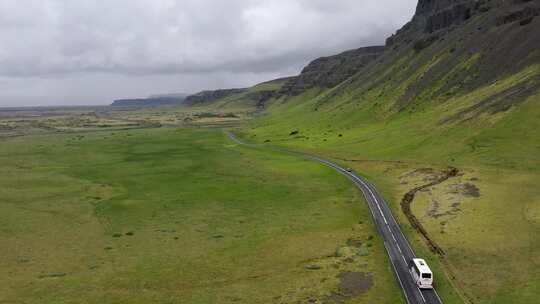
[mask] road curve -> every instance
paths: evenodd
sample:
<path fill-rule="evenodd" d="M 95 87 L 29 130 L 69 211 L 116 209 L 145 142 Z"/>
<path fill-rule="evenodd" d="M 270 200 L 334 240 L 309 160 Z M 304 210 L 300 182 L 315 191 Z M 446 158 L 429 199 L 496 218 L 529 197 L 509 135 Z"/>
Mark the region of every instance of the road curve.
<path fill-rule="evenodd" d="M 419 289 L 413 281 L 408 269 L 408 261 L 416 257 L 414 252 L 401 230 L 391 212 L 386 202 L 376 189 L 369 181 L 353 172 L 349 172 L 344 168 L 335 163 L 310 154 L 284 149 L 272 147 L 271 150 L 300 156 L 304 158 L 316 161 L 334 169 L 340 173 L 348 177 L 361 191 L 371 211 L 375 225 L 384 242 L 385 247 L 406 301 L 409 304 L 432 304 L 443 303 L 435 289 L 425 290 Z M 240 145 L 255 148 L 261 148 L 261 145 L 248 144 L 241 141 L 231 132 L 225 131 L 231 140 Z M 434 274 L 435 281 L 438 276 Z"/>

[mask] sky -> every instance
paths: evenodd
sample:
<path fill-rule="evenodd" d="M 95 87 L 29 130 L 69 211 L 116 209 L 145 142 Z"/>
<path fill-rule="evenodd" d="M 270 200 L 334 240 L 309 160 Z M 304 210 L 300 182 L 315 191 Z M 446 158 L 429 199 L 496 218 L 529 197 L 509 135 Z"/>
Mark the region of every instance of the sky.
<path fill-rule="evenodd" d="M 89 105 L 110 104 L 114 99 L 144 97 L 154 94 L 179 93 L 193 93 L 205 89 L 245 87 L 264 81 L 298 74 L 305 65 L 317 57 L 330 55 L 358 47 L 384 44 L 385 39 L 409 20 L 414 12 L 417 0 L 109 0 L 105 1 L 69 0 L 0 0 L 0 106 Z"/>

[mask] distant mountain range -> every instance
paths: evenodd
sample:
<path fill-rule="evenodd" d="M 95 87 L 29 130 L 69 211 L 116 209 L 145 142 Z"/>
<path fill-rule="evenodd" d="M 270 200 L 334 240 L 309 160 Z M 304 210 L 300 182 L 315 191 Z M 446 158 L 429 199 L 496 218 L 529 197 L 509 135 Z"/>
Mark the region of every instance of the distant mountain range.
<path fill-rule="evenodd" d="M 152 95 L 146 98 L 124 99 L 113 100 L 115 101 L 110 106 L 117 107 L 146 107 L 169 106 L 181 105 L 189 94 L 181 93 L 173 93 L 171 94 L 166 94 Z"/>

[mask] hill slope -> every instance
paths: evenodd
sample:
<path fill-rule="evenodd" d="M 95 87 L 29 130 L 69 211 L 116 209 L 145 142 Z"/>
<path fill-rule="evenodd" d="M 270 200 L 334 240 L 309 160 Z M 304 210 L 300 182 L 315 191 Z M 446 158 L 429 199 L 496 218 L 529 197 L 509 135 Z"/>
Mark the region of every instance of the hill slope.
<path fill-rule="evenodd" d="M 540 61 L 540 2 L 523 0 L 505 1 L 482 1 L 420 0 L 413 19 L 387 41 L 385 49 L 360 67 L 355 74 L 338 83 L 316 81 L 298 90 L 282 89 L 279 95 L 268 101 L 266 111 L 240 132 L 245 139 L 312 151 L 342 161 L 368 175 L 380 186 L 391 201 L 402 225 L 408 228 L 416 250 L 431 260 L 437 270 L 445 304 L 463 301 L 471 303 L 533 303 L 540 289 L 540 261 L 535 253 L 540 249 L 540 194 L 537 184 L 540 179 Z M 414 232 L 400 206 L 404 194 L 443 173 L 449 166 L 459 168 L 459 175 L 439 185 L 425 188 L 413 201 L 412 211 L 436 243 L 443 249 L 444 254 L 430 253 L 425 239 Z M 309 79 L 339 79 L 340 69 L 328 69 L 323 65 L 311 65 L 314 69 L 305 69 L 299 78 L 304 78 L 309 70 Z M 450 284 L 461 293 L 461 301 L 452 295 Z M 453 278 L 446 284 L 442 272 Z M 353 63 L 344 59 L 342 67 Z"/>
<path fill-rule="evenodd" d="M 283 86 L 294 80 L 298 77 L 287 77 L 273 80 L 261 83 L 249 88 L 241 89 L 235 89 L 207 91 L 203 91 L 190 96 L 186 100 L 185 105 L 196 107 L 203 107 L 212 109 L 243 110 L 252 112 L 264 110 L 268 105 L 269 102 L 282 95 Z"/>

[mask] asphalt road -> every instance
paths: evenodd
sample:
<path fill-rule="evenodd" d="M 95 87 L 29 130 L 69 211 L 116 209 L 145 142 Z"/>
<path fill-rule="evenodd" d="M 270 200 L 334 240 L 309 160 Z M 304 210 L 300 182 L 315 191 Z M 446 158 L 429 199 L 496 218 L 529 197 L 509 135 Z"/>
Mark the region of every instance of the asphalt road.
<path fill-rule="evenodd" d="M 319 162 L 332 168 L 346 176 L 360 189 L 368 204 L 372 214 L 374 222 L 380 235 L 384 241 L 385 247 L 407 303 L 410 304 L 443 303 L 435 289 L 422 290 L 416 286 L 408 269 L 408 262 L 413 258 L 417 257 L 393 216 L 386 202 L 376 189 L 369 181 L 353 172 L 349 172 L 344 168 L 332 162 L 313 155 L 285 149 L 275 148 L 269 148 L 276 151 L 296 155 Z M 233 133 L 226 131 L 229 137 L 238 144 L 255 148 L 262 148 L 258 145 L 242 143 Z M 435 283 L 437 279 L 437 273 L 433 273 Z"/>

